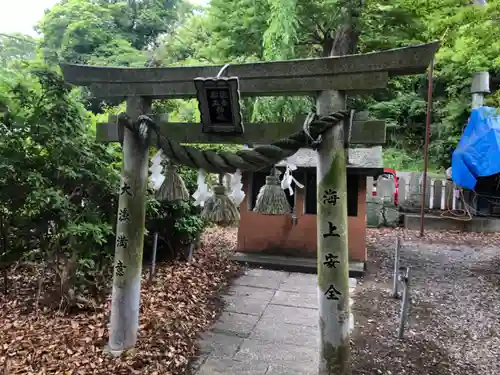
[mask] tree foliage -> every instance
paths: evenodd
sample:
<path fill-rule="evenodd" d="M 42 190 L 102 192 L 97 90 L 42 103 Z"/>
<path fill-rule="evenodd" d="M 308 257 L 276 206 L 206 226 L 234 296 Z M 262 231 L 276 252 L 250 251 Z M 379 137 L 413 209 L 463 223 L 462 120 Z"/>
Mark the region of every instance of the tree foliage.
<path fill-rule="evenodd" d="M 178 50 L 174 42 L 165 47 L 170 51 L 166 64 L 214 63 L 272 59 L 284 59 L 317 56 L 329 53 L 338 35 L 352 32 L 357 46 L 344 46 L 346 52 L 368 52 L 442 39 L 442 46 L 436 58 L 434 102 L 431 147 L 431 159 L 435 168 L 449 167 L 451 154 L 459 139 L 470 109 L 468 90 L 472 73 L 479 70 L 489 70 L 493 78 L 499 74 L 498 62 L 499 38 L 498 18 L 499 0 L 492 0 L 484 7 L 472 6 L 469 1 L 440 0 L 433 2 L 417 0 L 367 0 L 363 2 L 348 0 L 305 0 L 301 1 L 265 0 L 242 0 L 230 2 L 214 0 L 204 12 L 194 14 L 174 32 L 179 37 Z M 389 90 L 350 103 L 358 109 L 368 109 L 389 122 L 391 156 L 399 153 L 404 160 L 420 159 L 423 142 L 426 105 L 426 75 L 391 79 Z M 254 106 L 247 107 L 254 121 L 279 121 L 292 119 L 310 108 L 310 104 L 297 100 L 276 98 L 257 100 Z M 492 94 L 486 99 L 489 105 L 499 105 L 499 88 L 492 84 Z M 189 32 L 195 23 L 202 32 Z M 346 19 L 350 20 L 351 30 L 345 29 Z M 174 51 L 183 51 L 178 56 Z"/>
<path fill-rule="evenodd" d="M 47 60 L 55 63 L 60 60 L 76 63 L 97 63 L 108 65 L 139 66 L 144 64 L 148 58 L 145 51 L 153 46 L 159 36 L 172 30 L 179 18 L 179 10 L 186 11 L 186 6 L 177 7 L 181 3 L 176 0 L 130 0 L 126 1 L 106 0 L 63 0 L 48 11 L 40 22 L 37 28 L 43 35 L 43 40 L 40 46 Z"/>
<path fill-rule="evenodd" d="M 0 145 L 1 162 L 0 167 L 0 210 L 3 240 L 0 261 L 7 265 L 13 261 L 26 257 L 42 260 L 46 268 L 52 267 L 60 279 L 61 298 L 75 297 L 72 280 L 82 272 L 84 276 L 96 275 L 97 264 L 104 264 L 110 249 L 108 244 L 113 234 L 112 225 L 116 211 L 116 199 L 115 194 L 118 184 L 118 174 L 113 165 L 118 158 L 113 149 L 95 143 L 92 133 L 89 129 L 90 116 L 74 94 L 57 73 L 42 65 L 26 65 L 22 71 L 0 69 L 0 106 L 4 108 L 4 114 L 0 126 L 2 141 Z M 73 272 L 62 272 L 69 269 Z"/>
<path fill-rule="evenodd" d="M 29 36 L 17 33 L 12 34 L 0 34 L 0 66 L 4 66 L 13 61 L 20 60 L 31 60 L 36 57 L 37 41 L 33 38 Z"/>
<path fill-rule="evenodd" d="M 41 47 L 49 61 L 54 54 L 65 60 L 100 65 L 140 66 L 150 61 L 153 66 L 210 64 L 309 57 L 339 53 L 367 52 L 438 40 L 442 40 L 442 46 L 436 57 L 435 74 L 438 86 L 434 93 L 431 157 L 436 168 L 449 166 L 451 152 L 458 141 L 470 108 L 468 92 L 472 72 L 488 69 L 493 77 L 499 74 L 499 0 L 490 0 L 485 7 L 473 6 L 469 1 L 441 0 L 432 2 L 417 0 L 242 0 L 231 1 L 213 0 L 208 7 L 193 7 L 182 1 L 64 0 L 45 15 L 38 28 L 43 32 Z M 424 75 L 391 79 L 389 90 L 348 102 L 357 109 L 369 109 L 389 122 L 390 148 L 393 155 L 400 151 L 404 159 L 420 158 L 425 116 L 426 84 Z M 244 118 L 255 121 L 289 121 L 311 109 L 312 102 L 303 98 L 260 98 L 244 100 Z M 172 116 L 186 119 L 198 117 L 196 105 L 188 101 L 175 104 Z M 493 83 L 493 92 L 487 99 L 488 105 L 498 105 L 500 98 L 498 87 Z M 147 52 L 146 48 L 156 44 L 155 53 Z"/>

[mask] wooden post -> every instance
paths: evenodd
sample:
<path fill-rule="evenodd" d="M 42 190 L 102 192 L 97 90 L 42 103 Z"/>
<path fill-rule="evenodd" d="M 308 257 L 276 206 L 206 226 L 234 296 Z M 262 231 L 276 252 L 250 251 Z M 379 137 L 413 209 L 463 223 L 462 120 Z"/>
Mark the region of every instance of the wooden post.
<path fill-rule="evenodd" d="M 320 348 L 319 375 L 344 375 L 349 373 L 349 315 L 348 246 L 346 170 L 346 155 L 344 135 L 344 124 L 341 122 L 326 133 L 318 150 L 317 179 L 317 248 Z M 337 110 L 345 109 L 345 97 L 343 93 L 336 91 L 327 91 L 320 93 L 317 102 L 318 115 L 325 115 Z"/>
<path fill-rule="evenodd" d="M 119 203 L 116 233 L 115 256 L 115 264 L 113 282 L 110 329 L 108 349 L 114 355 L 119 355 L 122 351 L 132 348 L 136 344 L 139 316 L 142 259 L 144 238 L 145 212 L 145 198 L 148 173 L 148 147 L 135 135 L 129 129 L 124 129 L 122 178 L 119 193 Z M 131 97 L 127 99 L 127 114 L 135 121 L 139 115 L 150 112 L 151 106 L 151 101 L 145 98 Z"/>

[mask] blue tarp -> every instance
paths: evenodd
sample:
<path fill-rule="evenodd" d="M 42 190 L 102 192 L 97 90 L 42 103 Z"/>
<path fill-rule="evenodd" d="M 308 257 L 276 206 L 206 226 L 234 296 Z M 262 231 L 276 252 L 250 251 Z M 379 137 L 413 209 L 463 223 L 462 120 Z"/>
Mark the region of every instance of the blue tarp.
<path fill-rule="evenodd" d="M 500 173 L 500 118 L 495 108 L 487 107 L 480 107 L 472 110 L 471 116 L 458 145 L 452 156 L 452 179 L 459 186 L 473 190 L 479 177 L 485 177 Z"/>

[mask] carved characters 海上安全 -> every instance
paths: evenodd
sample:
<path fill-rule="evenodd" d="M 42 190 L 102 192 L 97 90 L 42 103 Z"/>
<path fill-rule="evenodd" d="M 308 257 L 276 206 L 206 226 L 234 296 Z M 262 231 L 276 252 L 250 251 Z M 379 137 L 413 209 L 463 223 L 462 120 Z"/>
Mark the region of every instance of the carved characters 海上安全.
<path fill-rule="evenodd" d="M 331 300 L 339 300 L 339 298 L 342 294 L 341 292 L 336 289 L 333 285 L 330 285 L 326 292 L 324 293 L 326 297 L 326 299 Z"/>
<path fill-rule="evenodd" d="M 328 233 L 323 234 L 323 238 L 332 237 L 340 237 L 340 235 L 334 232 L 338 229 L 337 228 L 331 221 L 328 221 L 329 226 Z"/>
<path fill-rule="evenodd" d="M 340 198 L 338 195 L 337 191 L 336 191 L 332 189 L 327 189 L 323 195 L 323 202 L 325 205 L 327 204 L 335 206 L 337 202 Z"/>
<path fill-rule="evenodd" d="M 331 253 L 327 253 L 325 257 L 325 261 L 322 263 L 329 268 L 336 268 L 336 264 L 340 264 L 340 262 L 338 259 L 339 257 Z"/>

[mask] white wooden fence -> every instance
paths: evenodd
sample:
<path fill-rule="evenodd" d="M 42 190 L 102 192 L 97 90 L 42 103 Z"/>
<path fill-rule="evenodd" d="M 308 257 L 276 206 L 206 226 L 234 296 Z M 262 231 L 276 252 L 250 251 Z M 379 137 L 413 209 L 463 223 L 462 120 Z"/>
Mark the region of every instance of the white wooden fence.
<path fill-rule="evenodd" d="M 450 210 L 463 209 L 463 203 L 459 191 L 454 183 L 443 178 L 437 179 L 427 177 L 426 192 L 425 209 Z M 415 208 L 420 208 L 421 204 L 421 198 L 423 175 L 422 173 L 412 173 L 403 177 L 399 177 L 398 200 L 398 205 Z M 379 177 L 376 184 L 376 196 L 386 201 L 394 201 L 395 182 L 391 180 Z M 367 177 L 367 196 L 373 196 L 373 190 L 374 182 L 373 177 Z"/>

